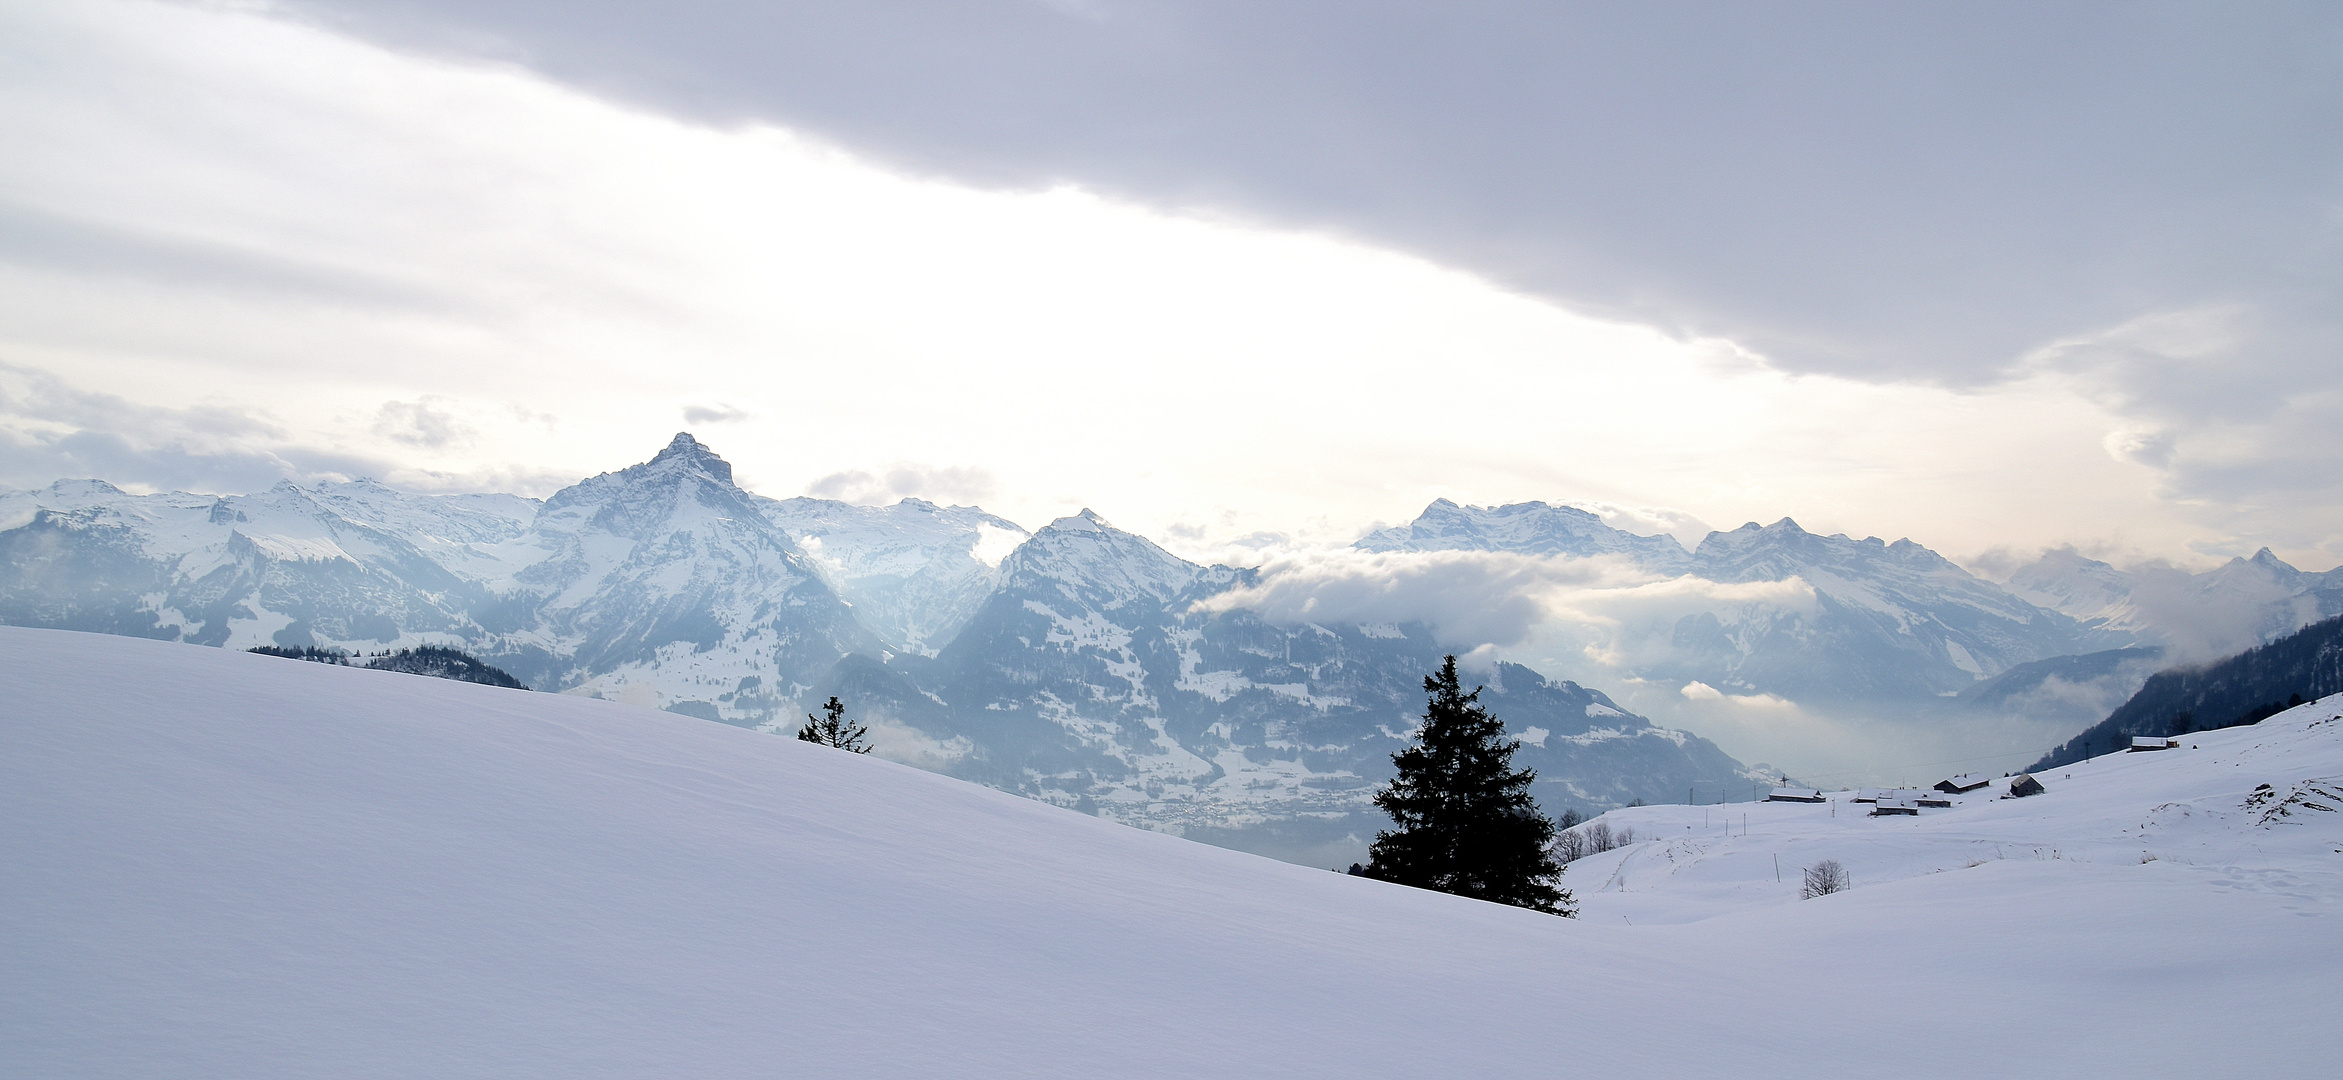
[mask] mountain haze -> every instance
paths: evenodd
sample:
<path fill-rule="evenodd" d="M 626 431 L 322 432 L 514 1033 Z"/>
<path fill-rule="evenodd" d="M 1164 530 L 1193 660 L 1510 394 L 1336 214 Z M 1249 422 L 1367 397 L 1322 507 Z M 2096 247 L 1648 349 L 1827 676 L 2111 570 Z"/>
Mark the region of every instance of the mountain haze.
<path fill-rule="evenodd" d="M 540 503 L 506 496 L 413 496 L 366 480 L 305 489 L 286 482 L 259 496 L 129 495 L 101 483 L 72 481 L 1 497 L 0 621 L 250 648 L 319 646 L 363 653 L 427 645 L 457 646 L 541 689 L 601 697 L 784 734 L 828 694 L 844 698 L 886 756 L 1104 816 L 1294 858 L 1347 863 L 1381 821 L 1368 802 L 1422 709 L 1421 680 L 1453 646 L 1419 623 L 1283 623 L 1202 604 L 1256 572 L 1192 564 L 1086 510 L 1031 533 L 978 509 L 906 500 L 889 507 L 758 497 L 739 488 L 726 461 L 685 433 L 644 463 L 584 480 Z M 1706 740 L 1651 724 L 1596 691 L 1510 664 L 1477 673 L 1541 776 L 1537 796 L 1558 813 L 1707 790 L 1717 797 L 1745 792 L 1752 775 Z"/>

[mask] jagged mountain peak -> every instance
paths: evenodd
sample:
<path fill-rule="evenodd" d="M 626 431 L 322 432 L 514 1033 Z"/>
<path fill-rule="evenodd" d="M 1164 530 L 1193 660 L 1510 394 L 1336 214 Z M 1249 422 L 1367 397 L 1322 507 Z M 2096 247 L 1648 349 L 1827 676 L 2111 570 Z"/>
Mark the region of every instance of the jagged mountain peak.
<path fill-rule="evenodd" d="M 1858 540 L 1842 532 L 1825 536 L 1808 531 L 1787 516 L 1768 526 L 1751 522 L 1729 532 L 1712 532 L 1693 552 L 1699 572 L 1716 580 L 1772 580 L 1819 571 L 1870 578 L 1882 573 L 1917 574 L 1963 584 L 1988 585 L 1939 553 L 1906 537 L 1890 543 L 1875 535 Z"/>
<path fill-rule="evenodd" d="M 2232 557 L 2229 561 L 2207 573 L 2206 579 L 2211 582 L 2222 582 L 2240 578 L 2291 582 L 2304 576 L 2303 572 L 2279 558 L 2269 548 L 2263 547 L 2250 557 Z"/>
<path fill-rule="evenodd" d="M 1770 524 L 1761 524 L 1755 520 L 1729 531 L 1712 531 L 1700 546 L 1706 547 L 1713 543 L 1747 543 L 1755 541 L 1782 542 L 1805 538 L 1815 538 L 1816 535 L 1804 529 L 1791 517 L 1785 516 Z"/>
<path fill-rule="evenodd" d="M 1377 530 L 1361 538 L 1353 546 L 1368 551 L 1480 550 L 1570 556 L 1625 555 L 1655 569 L 1680 572 L 1690 555 L 1670 535 L 1646 536 L 1613 527 L 1596 514 L 1578 507 L 1534 501 L 1489 507 L 1460 505 L 1444 497 L 1432 501 L 1416 519 L 1405 525 Z"/>
<path fill-rule="evenodd" d="M 96 479 L 61 479 L 54 482 L 45 489 L 48 494 L 63 498 L 113 497 L 126 495 L 121 489 L 105 481 Z"/>
<path fill-rule="evenodd" d="M 1086 532 L 1116 531 L 1112 525 L 1092 509 L 1085 507 L 1076 514 L 1059 518 L 1052 521 L 1045 529 L 1055 529 L 1063 531 Z"/>
<path fill-rule="evenodd" d="M 1082 597 L 1106 607 L 1117 607 L 1143 596 L 1166 602 L 1194 583 L 1203 568 L 1169 553 L 1143 537 L 1116 528 L 1087 507 L 1077 514 L 1057 519 L 1036 532 L 1002 561 L 1003 581 L 1013 588 L 1042 588 Z"/>
<path fill-rule="evenodd" d="M 613 472 L 595 475 L 560 491 L 546 501 L 539 515 L 540 524 L 558 528 L 561 521 L 586 514 L 594 523 L 613 532 L 632 534 L 695 510 L 744 521 L 763 521 L 763 516 L 750 495 L 735 484 L 730 464 L 687 433 L 681 433 L 650 460 Z"/>
<path fill-rule="evenodd" d="M 733 483 L 733 474 L 731 465 L 688 432 L 678 432 L 668 445 L 645 464 L 655 468 L 662 465 L 681 466 L 697 469 L 727 484 Z"/>

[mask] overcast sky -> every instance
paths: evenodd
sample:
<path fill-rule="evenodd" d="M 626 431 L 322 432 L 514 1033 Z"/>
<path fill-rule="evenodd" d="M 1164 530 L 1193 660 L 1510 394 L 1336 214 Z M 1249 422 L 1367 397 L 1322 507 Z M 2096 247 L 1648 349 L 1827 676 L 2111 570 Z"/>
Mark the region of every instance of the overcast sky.
<path fill-rule="evenodd" d="M 0 0 L 0 485 L 94 475 L 137 490 L 254 491 L 275 482 L 370 475 L 413 489 L 550 492 L 582 476 L 634 463 L 691 429 L 763 494 L 978 503 L 1033 528 L 1085 505 L 1192 558 L 1349 568 L 1323 552 L 1430 502 L 1589 501 L 1628 527 L 1683 536 L 1788 516 L 1817 531 L 1910 538 L 1980 566 L 2067 543 L 2108 558 L 2204 564 L 2266 545 L 2310 570 L 2343 560 L 2343 7 L 2328 3 L 1171 3 L 1083 0 L 785 3 L 286 0 L 275 3 Z M 1746 759 L 1854 738 L 1785 704 L 1787 717 L 1708 724 Z M 1538 590 L 1581 589 L 1536 574 L 1492 580 L 1486 615 Z M 1648 583 L 1632 595 L 1662 615 L 1689 600 Z M 1919 749 L 1901 734 L 1829 761 Z"/>
<path fill-rule="evenodd" d="M 770 492 L 980 500 L 1033 523 L 1086 502 L 1131 525 L 1196 545 L 1261 531 L 1318 536 L 1407 516 L 1425 499 L 1594 499 L 1678 510 L 1710 525 L 1794 515 L 1812 527 L 1915 537 L 1956 554 L 2057 543 L 2171 558 L 2273 547 L 2321 568 L 2343 551 L 2335 409 L 2343 238 L 2343 20 L 2330 5 L 1437 4 L 875 3 L 317 3 L 281 5 L 8 4 L 4 246 L 8 483 L 93 472 L 131 485 L 239 489 L 294 475 L 365 471 L 438 487 L 546 487 L 639 458 L 674 428 L 693 427 Z"/>
<path fill-rule="evenodd" d="M 571 478 L 637 461 L 688 427 L 767 493 L 978 502 L 1032 526 L 1084 505 L 1200 556 L 1240 550 L 1254 533 L 1330 543 L 1429 501 L 1595 500 L 1653 512 L 1685 534 L 1788 515 L 1817 530 L 1912 537 L 1957 557 L 2070 543 L 2120 558 L 2201 559 L 2269 547 L 2314 569 L 2342 559 L 2343 9 L 2329 4 L 1167 3 L 1081 0 L 915 3 L 302 2 L 186 5 L 8 0 L 0 11 L 0 484 L 93 474 L 135 487 L 245 490 L 289 476 L 374 474 L 415 487 L 546 492 Z"/>

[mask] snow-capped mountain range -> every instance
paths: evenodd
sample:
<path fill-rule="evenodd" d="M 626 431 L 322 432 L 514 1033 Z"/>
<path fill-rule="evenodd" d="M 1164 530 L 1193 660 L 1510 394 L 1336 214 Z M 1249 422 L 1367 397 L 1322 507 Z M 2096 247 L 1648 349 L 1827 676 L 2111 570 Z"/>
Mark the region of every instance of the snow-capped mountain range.
<path fill-rule="evenodd" d="M 979 509 L 905 500 L 887 508 L 744 492 L 722 458 L 686 434 L 645 463 L 584 480 L 542 502 L 506 495 L 419 496 L 369 481 L 279 486 L 253 496 L 131 495 L 98 481 L 63 481 L 38 491 L 0 493 L 0 621 L 228 646 L 321 645 L 363 652 L 441 643 L 468 649 L 537 687 L 629 702 L 727 723 L 791 732 L 811 705 L 835 693 L 872 729 L 882 755 L 1106 816 L 1292 858 L 1341 859 L 1378 824 L 1367 800 L 1415 723 L 1422 676 L 1459 645 L 1420 622 L 1274 621 L 1253 610 L 1203 602 L 1261 581 L 1261 571 L 1192 564 L 1086 510 L 1031 532 Z M 1583 510 L 1534 502 L 1483 509 L 1439 501 L 1415 522 L 1363 538 L 1365 551 L 1479 551 L 1624 560 L 1651 574 L 1733 582 L 1800 580 L 1812 604 L 1749 603 L 1682 617 L 1665 652 L 1621 676 L 1815 700 L 1932 701 L 2031 662 L 2135 644 L 2145 635 L 2110 618 L 2077 619 L 1970 574 L 1914 542 L 1811 535 L 1789 520 L 1712 534 L 1690 552 L 1670 537 L 1626 533 Z M 1540 770 L 1539 799 L 1554 811 L 1741 793 L 1756 775 L 1703 739 L 1637 717 L 1599 691 L 1509 663 L 1480 668 L 1489 703 L 1523 739 L 1522 761 Z"/>
<path fill-rule="evenodd" d="M 1377 551 L 1496 551 L 1535 555 L 1624 558 L 1656 575 L 1685 575 L 1722 584 L 1798 580 L 1813 592 L 1810 608 L 1757 600 L 1684 616 L 1669 627 L 1668 642 L 1623 677 L 1699 682 L 1730 692 L 1771 693 L 1806 703 L 1917 708 L 1943 697 L 1985 708 L 2006 706 L 2023 696 L 2030 706 L 2095 718 L 2138 687 L 2160 659 L 2194 660 L 2227 655 L 2343 612 L 2343 569 L 2307 574 L 2264 551 L 2199 574 L 2158 566 L 2126 570 L 2064 550 L 2050 551 L 2001 583 L 1972 573 L 1911 540 L 1815 535 L 1789 519 L 1711 533 L 1689 552 L 1671 537 L 1628 533 L 1581 509 L 1535 502 L 1473 508 L 1439 500 L 1409 525 L 1372 532 L 1358 546 Z"/>
<path fill-rule="evenodd" d="M 1486 508 L 1461 506 L 1447 499 L 1436 499 L 1413 523 L 1374 531 L 1354 544 L 1365 551 L 1504 551 L 1524 554 L 1578 556 L 1621 555 L 1660 572 L 1679 573 L 1691 571 L 1694 558 L 1671 536 L 1643 536 L 1610 526 L 1595 514 L 1572 506 L 1530 502 Z"/>
<path fill-rule="evenodd" d="M 2089 626 L 2135 635 L 2145 643 L 2168 647 L 2190 659 L 2215 659 L 2282 636 L 2313 622 L 2343 614 L 2343 567 L 2320 573 L 2299 571 L 2264 548 L 2250 558 L 2235 558 L 2215 569 L 2194 574 L 2168 565 L 2121 569 L 2067 549 L 2054 550 L 2012 573 L 2006 584 L 2012 593 L 2032 603 L 2067 614 Z"/>
<path fill-rule="evenodd" d="M 728 463 L 687 434 L 645 463 L 584 480 L 540 503 L 510 496 L 417 496 L 367 481 L 278 487 L 256 496 L 131 495 L 90 480 L 0 496 L 0 622 L 226 645 L 318 645 L 361 651 L 453 643 L 537 686 L 788 733 L 811 704 L 836 693 L 871 727 L 883 755 L 1106 816 L 1293 858 L 1346 859 L 1376 824 L 1368 800 L 1421 710 L 1420 682 L 1447 647 L 1420 624 L 1274 626 L 1248 611 L 1202 611 L 1197 603 L 1249 578 L 1250 571 L 1193 565 L 1085 510 L 1031 533 L 980 510 L 907 500 L 887 508 L 754 496 L 735 485 Z M 1589 809 L 1746 785 L 1748 771 L 1707 741 L 1630 714 L 1599 692 L 1507 664 L 1486 671 L 1490 701 L 1522 737 L 1546 805 Z"/>

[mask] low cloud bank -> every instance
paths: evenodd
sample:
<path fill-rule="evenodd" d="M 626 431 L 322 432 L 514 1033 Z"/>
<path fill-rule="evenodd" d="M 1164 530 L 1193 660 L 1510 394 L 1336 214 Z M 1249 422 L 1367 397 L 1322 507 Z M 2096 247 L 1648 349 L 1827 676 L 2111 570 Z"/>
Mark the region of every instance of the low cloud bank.
<path fill-rule="evenodd" d="M 885 505 L 910 496 L 944 504 L 973 505 L 999 491 L 997 480 L 983 468 L 934 466 L 902 462 L 877 473 L 861 470 L 847 470 L 826 475 L 812 482 L 805 491 L 808 495 L 863 505 Z"/>
<path fill-rule="evenodd" d="M 1816 611 L 1815 592 L 1804 580 L 1725 584 L 1690 576 L 1662 577 L 1615 558 L 1542 557 L 1500 552 L 1367 552 L 1344 550 L 1280 554 L 1261 565 L 1256 583 L 1216 595 L 1198 606 L 1211 612 L 1247 609 L 1280 623 L 1424 623 L 1475 671 L 1506 659 L 1604 691 L 1633 713 L 1707 737 L 1744 762 L 1774 762 L 1793 779 L 1830 786 L 1931 781 L 1943 769 L 2017 767 L 2072 732 L 2021 715 L 1952 713 L 1951 703 L 1904 710 L 1820 706 L 1770 693 L 1747 693 L 1698 681 L 1642 677 L 1676 658 L 1675 628 L 1685 618 L 1709 613 L 1728 625 Z"/>
<path fill-rule="evenodd" d="M 1811 613 L 1814 591 L 1800 579 L 1755 583 L 1721 583 L 1690 576 L 1661 577 L 1614 556 L 1580 558 L 1480 551 L 1368 552 L 1346 549 L 1316 553 L 1280 555 L 1260 565 L 1258 582 L 1211 597 L 1199 606 L 1210 611 L 1251 609 L 1276 622 L 1424 622 L 1459 652 L 1521 645 L 1542 630 L 1582 626 L 1585 655 L 1600 666 L 1617 668 L 1655 657 L 1681 618 L 1705 612 L 1726 616 L 1754 605 Z"/>

